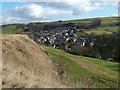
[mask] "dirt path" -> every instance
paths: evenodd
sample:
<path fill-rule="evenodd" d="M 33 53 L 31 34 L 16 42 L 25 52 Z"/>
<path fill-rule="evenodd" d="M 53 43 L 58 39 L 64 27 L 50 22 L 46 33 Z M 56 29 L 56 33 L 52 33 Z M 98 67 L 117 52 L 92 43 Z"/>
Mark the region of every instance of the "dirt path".
<path fill-rule="evenodd" d="M 8 34 L 10 35 L 3 35 L 2 44 L 2 80 L 2 87 L 5 88 L 41 88 L 57 88 L 68 87 L 57 80 L 57 71 L 53 64 L 52 63 L 52 59 L 51 61 L 48 55 L 46 55 L 46 54 L 40 46 L 33 41 L 26 35 L 12 35 Z"/>

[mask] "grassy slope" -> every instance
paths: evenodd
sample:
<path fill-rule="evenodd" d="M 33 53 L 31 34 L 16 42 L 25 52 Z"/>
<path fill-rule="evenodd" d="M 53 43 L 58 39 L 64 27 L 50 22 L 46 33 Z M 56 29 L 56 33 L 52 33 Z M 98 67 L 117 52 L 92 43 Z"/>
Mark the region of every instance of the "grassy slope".
<path fill-rule="evenodd" d="M 116 23 L 118 23 L 118 19 L 114 17 L 103 17 L 98 19 L 101 19 L 101 26 L 98 27 L 93 29 L 88 29 L 90 30 L 86 29 L 86 31 L 84 28 L 83 32 L 85 30 L 86 33 L 89 34 L 92 32 L 96 33 L 97 34 L 104 34 L 102 33 L 112 34 L 112 32 L 117 32 L 118 30 L 118 26 L 112 26 L 114 27 L 106 26 L 104 25 L 110 25 Z M 90 18 L 92 19 L 86 19 L 76 20 L 64 21 L 67 22 L 71 22 L 76 23 L 76 24 L 81 22 L 84 23 L 89 23 L 95 18 Z M 105 29 L 109 30 L 110 31 L 105 31 Z"/>
<path fill-rule="evenodd" d="M 97 34 L 104 34 L 102 33 L 112 34 L 112 32 L 118 32 L 118 26 L 112 26 L 114 27 L 107 26 L 105 27 L 98 27 L 94 29 L 86 30 L 84 31 L 89 34 L 93 32 Z M 104 31 L 107 30 L 109 31 Z"/>
<path fill-rule="evenodd" d="M 110 27 L 111 26 L 104 26 L 106 25 L 115 24 L 113 23 L 118 23 L 118 19 L 114 17 L 105 17 L 101 18 L 98 19 L 101 19 L 101 26 L 98 27 L 93 29 L 85 30 L 86 33 L 90 34 L 92 32 L 99 34 L 107 33 L 108 34 L 112 34 L 112 32 L 117 32 L 118 30 L 118 26 L 114 26 Z M 105 29 L 109 30 L 110 31 L 105 31 Z M 86 24 L 87 22 L 89 20 L 86 20 Z M 89 19 L 90 21 L 93 19 Z"/>
<path fill-rule="evenodd" d="M 111 27 L 109 26 L 104 26 L 106 25 L 110 25 L 116 23 L 118 23 L 118 19 L 114 17 L 102 17 L 98 19 L 101 19 L 101 26 L 98 27 L 93 29 L 88 29 L 90 30 L 86 29 L 84 29 L 82 30 L 89 34 L 92 32 L 94 32 L 98 34 L 104 34 L 102 33 L 112 34 L 112 32 L 117 32 L 118 30 L 118 26 Z M 93 20 L 95 19 L 93 18 L 88 18 L 90 19 L 85 19 L 71 20 L 59 22 L 43 22 L 44 25 L 49 24 L 60 24 L 71 23 L 75 23 L 76 25 L 80 23 L 89 23 Z M 10 25 L 12 26 L 3 27 L 2 30 L 3 28 L 2 33 L 4 34 L 8 33 L 9 34 L 16 33 L 16 32 L 18 28 L 16 28 L 16 25 Z M 105 31 L 105 29 L 109 29 L 109 31 Z M 27 23 L 26 25 L 28 25 Z"/>
<path fill-rule="evenodd" d="M 49 55 L 58 66 L 59 69 L 64 69 L 64 72 L 62 77 L 62 81 L 66 84 L 76 87 L 87 88 L 91 87 L 92 88 L 107 88 L 118 87 L 118 84 L 114 82 L 118 82 L 118 63 L 114 62 L 106 61 L 92 58 L 80 56 L 70 54 L 61 50 L 55 49 L 49 47 L 43 46 L 47 51 Z"/>
<path fill-rule="evenodd" d="M 81 29 L 84 31 L 88 34 L 91 34 L 89 33 L 93 32 L 99 35 L 100 34 L 107 33 L 108 34 L 112 34 L 112 32 L 117 32 L 118 30 L 118 26 L 112 26 L 114 27 L 107 26 L 113 24 L 118 23 L 118 18 L 116 17 L 99 17 L 100 20 L 101 18 L 101 25 L 100 26 L 93 29 Z M 71 23 L 75 23 L 77 25 L 80 23 L 89 23 L 96 18 L 87 18 L 89 19 L 85 19 L 71 20 L 59 22 L 45 22 L 42 24 L 60 24 Z M 105 29 L 108 29 L 110 31 L 105 31 Z"/>
<path fill-rule="evenodd" d="M 16 33 L 16 31 L 21 27 L 17 27 L 17 25 L 12 25 L 4 27 L 2 29 L 2 34 L 12 34 Z"/>
<path fill-rule="evenodd" d="M 53 23 L 58 24 L 72 23 L 77 23 L 75 24 L 82 23 L 89 23 L 96 18 L 89 18 L 87 19 L 80 19 L 74 20 L 70 20 L 59 22 L 43 22 L 43 24 L 55 24 Z M 117 23 L 118 21 L 117 17 L 99 17 L 100 20 L 101 18 L 101 25 L 108 25 L 113 23 Z"/>

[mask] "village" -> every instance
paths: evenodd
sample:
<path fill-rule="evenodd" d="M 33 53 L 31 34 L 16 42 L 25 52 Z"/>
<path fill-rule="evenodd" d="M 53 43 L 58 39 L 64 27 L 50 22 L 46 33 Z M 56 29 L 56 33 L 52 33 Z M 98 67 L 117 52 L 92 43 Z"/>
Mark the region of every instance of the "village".
<path fill-rule="evenodd" d="M 76 32 L 84 32 L 79 29 L 76 29 L 76 27 L 70 28 L 72 27 L 59 27 L 57 28 L 46 30 L 42 30 L 39 32 L 31 32 L 29 31 L 25 32 L 26 34 L 36 42 L 39 44 L 45 45 L 47 46 L 51 46 L 51 47 L 59 49 L 59 47 L 57 46 L 64 44 L 68 43 L 67 44 L 68 50 L 71 50 L 71 44 L 78 45 L 82 47 L 87 46 L 88 46 L 92 47 L 93 45 L 93 41 L 91 39 L 84 36 L 82 36 L 78 38 L 78 35 L 77 37 Z"/>

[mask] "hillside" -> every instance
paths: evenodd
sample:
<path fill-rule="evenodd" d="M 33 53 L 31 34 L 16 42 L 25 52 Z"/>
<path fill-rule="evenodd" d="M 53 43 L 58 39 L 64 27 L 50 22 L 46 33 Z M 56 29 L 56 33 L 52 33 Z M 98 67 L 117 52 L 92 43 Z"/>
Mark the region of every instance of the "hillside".
<path fill-rule="evenodd" d="M 54 27 L 59 26 L 65 24 L 67 24 L 65 25 L 72 23 L 70 24 L 74 24 L 74 26 L 81 26 L 79 25 L 84 24 L 82 25 L 83 27 L 81 28 L 82 27 L 78 28 L 84 31 L 88 34 L 92 33 L 93 32 L 97 34 L 104 34 L 102 33 L 112 34 L 112 32 L 117 32 L 118 30 L 119 17 L 99 17 L 97 18 L 93 18 L 83 19 L 71 20 L 63 21 L 59 20 L 61 21 L 47 22 L 40 22 L 34 23 L 34 22 L 26 24 L 15 24 L 3 25 L 2 31 L 4 31 L 1 33 L 5 34 L 7 33 L 9 34 L 16 33 L 16 32 L 19 28 L 23 28 L 29 30 L 33 29 L 32 30 L 32 31 L 35 30 L 39 31 L 40 29 L 41 31 L 44 26 L 46 30 L 46 26 Z M 87 27 L 86 29 L 82 28 L 85 27 L 89 25 L 91 22 L 95 20 L 96 19 L 97 19 L 101 20 L 101 24 L 99 26 L 88 29 Z"/>
<path fill-rule="evenodd" d="M 35 30 L 39 30 L 37 31 L 41 30 L 45 29 L 45 30 L 54 29 L 60 27 L 62 29 L 61 27 L 69 27 L 67 26 L 71 27 L 69 26 L 75 27 L 82 30 L 83 31 L 88 34 L 93 33 L 95 33 L 99 35 L 100 34 L 106 33 L 108 34 L 112 34 L 114 32 L 118 33 L 116 32 L 118 32 L 118 28 L 119 18 L 117 17 L 99 17 L 97 18 L 81 19 L 76 20 L 60 21 L 52 22 L 48 22 L 38 23 L 40 22 L 36 23 L 30 23 L 26 25 L 25 24 L 25 29 L 32 30 L 32 31 Z M 100 22 L 97 26 L 96 23 L 98 23 L 99 20 Z"/>
<path fill-rule="evenodd" d="M 94 18 L 82 19 L 72 20 L 62 21 L 46 22 L 41 22 L 43 23 L 39 22 L 35 23 L 34 22 L 26 24 L 15 24 L 3 25 L 2 29 L 2 33 L 5 34 L 10 34 L 17 33 L 17 30 L 22 29 L 26 31 L 26 30 L 29 31 L 33 31 L 35 30 L 40 31 L 44 29 L 47 30 L 45 29 L 49 30 L 49 27 L 54 28 L 58 27 L 62 25 L 63 25 L 62 27 L 64 27 L 65 24 L 66 25 L 65 27 L 72 25 L 73 26 L 77 27 L 83 31 L 88 34 L 95 33 L 99 35 L 104 33 L 109 34 L 116 33 L 118 32 L 118 28 L 119 18 L 117 17 L 97 17 L 99 18 Z M 94 27 L 90 27 L 92 21 L 96 20 L 94 19 L 99 19 L 101 21 L 99 26 L 96 27 L 92 26 Z"/>
<path fill-rule="evenodd" d="M 45 48 L 48 53 L 48 54 L 52 59 L 56 65 L 56 66 L 58 69 L 63 71 L 64 73 L 61 74 L 61 79 L 64 83 L 75 87 L 84 88 L 118 88 L 119 85 L 120 87 L 120 82 L 118 82 L 118 72 L 120 71 L 118 67 L 119 63 L 107 61 L 100 59 L 91 58 L 82 56 L 74 55 L 73 55 L 61 50 L 48 47 L 44 46 L 41 47 Z"/>
<path fill-rule="evenodd" d="M 57 70 L 54 66 L 51 59 L 49 57 L 41 47 L 33 41 L 26 35 L 18 35 L 13 34 L 6 35 L 5 33 L 2 38 L 2 87 L 5 88 L 55 88 L 68 87 L 60 82 L 57 78 L 58 78 L 57 71 Z"/>

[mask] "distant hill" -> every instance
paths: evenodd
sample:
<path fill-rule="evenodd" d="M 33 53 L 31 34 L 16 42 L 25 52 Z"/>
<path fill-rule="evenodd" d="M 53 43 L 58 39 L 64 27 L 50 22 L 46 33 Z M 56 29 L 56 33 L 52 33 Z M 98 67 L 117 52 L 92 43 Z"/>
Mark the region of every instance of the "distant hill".
<path fill-rule="evenodd" d="M 29 30 L 33 31 L 31 30 L 36 30 L 38 31 L 43 29 L 47 29 L 47 30 L 49 29 L 45 27 L 52 27 L 50 28 L 55 27 L 57 27 L 61 25 L 71 26 L 69 25 L 75 26 L 89 34 L 93 32 L 99 34 L 107 33 L 108 34 L 113 34 L 111 33 L 116 32 L 118 31 L 119 21 L 119 17 L 98 17 L 100 18 L 83 19 L 71 20 L 63 21 L 59 20 L 61 21 L 47 22 L 40 22 L 34 23 L 34 22 L 26 24 L 15 24 L 9 25 L 11 24 L 7 25 L 2 25 L 5 26 L 1 29 L 3 29 L 3 33 L 2 31 L 3 34 L 8 33 L 16 33 L 16 32 L 18 29 L 18 27 L 23 29 L 24 30 Z M 96 27 L 92 26 L 94 27 L 90 27 L 91 22 L 95 20 L 98 19 L 102 22 L 99 23 L 101 24 Z"/>

